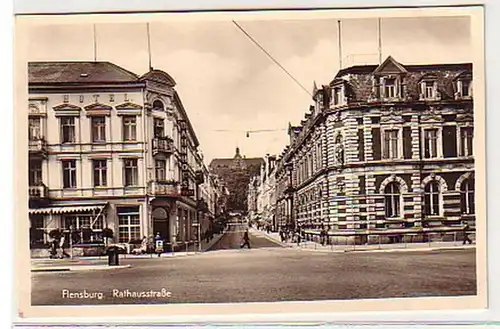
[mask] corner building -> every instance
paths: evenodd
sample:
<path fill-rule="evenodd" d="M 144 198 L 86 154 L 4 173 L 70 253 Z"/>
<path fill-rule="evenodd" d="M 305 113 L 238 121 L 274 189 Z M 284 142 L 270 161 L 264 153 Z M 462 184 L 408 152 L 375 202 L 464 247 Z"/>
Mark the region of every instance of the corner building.
<path fill-rule="evenodd" d="M 114 230 L 114 241 L 121 243 L 133 243 L 145 236 L 151 236 L 159 232 L 169 245 L 173 247 L 196 239 L 197 186 L 195 173 L 203 168 L 202 156 L 198 152 L 199 143 L 171 76 L 160 70 L 152 69 L 141 77 L 110 62 L 30 62 L 29 67 L 29 171 L 30 239 L 32 248 L 48 242 L 47 232 L 55 228 L 79 230 L 90 227 L 94 233 L 89 240 L 97 240 L 104 226 Z M 213 200 L 216 196 L 205 196 L 205 200 Z"/>
<path fill-rule="evenodd" d="M 381 65 L 357 66 L 342 69 L 328 86 L 314 89 L 314 103 L 299 126 L 289 126 L 290 143 L 281 154 L 277 175 L 280 194 L 278 198 L 279 222 L 318 230 L 323 224 L 340 235 L 358 233 L 366 238 L 372 233 L 391 233 L 403 235 L 416 232 L 444 232 L 456 230 L 466 220 L 472 228 L 475 221 L 474 190 L 473 107 L 472 64 L 402 65 L 389 56 Z"/>

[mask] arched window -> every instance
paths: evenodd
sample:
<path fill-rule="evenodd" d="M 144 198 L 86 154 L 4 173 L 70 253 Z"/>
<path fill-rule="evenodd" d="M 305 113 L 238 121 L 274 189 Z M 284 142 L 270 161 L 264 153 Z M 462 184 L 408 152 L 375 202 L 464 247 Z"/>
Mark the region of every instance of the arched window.
<path fill-rule="evenodd" d="M 440 195 L 439 186 L 436 181 L 431 181 L 425 186 L 424 193 L 424 215 L 439 215 L 439 203 Z"/>
<path fill-rule="evenodd" d="M 468 179 L 463 182 L 462 183 L 460 188 L 461 196 L 461 210 L 462 214 L 474 214 L 475 212 L 474 188 L 474 180 L 472 179 Z"/>
<path fill-rule="evenodd" d="M 164 104 L 159 100 L 155 100 L 153 103 L 153 109 L 156 110 L 160 111 L 164 111 Z"/>
<path fill-rule="evenodd" d="M 385 210 L 387 218 L 397 218 L 401 216 L 401 197 L 400 188 L 399 184 L 395 182 L 391 182 L 386 186 L 384 190 L 385 198 Z"/>

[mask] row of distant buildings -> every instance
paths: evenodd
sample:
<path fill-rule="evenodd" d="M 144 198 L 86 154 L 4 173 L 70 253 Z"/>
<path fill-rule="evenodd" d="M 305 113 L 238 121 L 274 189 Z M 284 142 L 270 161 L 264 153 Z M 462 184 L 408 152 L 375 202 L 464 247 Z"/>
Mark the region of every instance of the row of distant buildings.
<path fill-rule="evenodd" d="M 275 229 L 285 226 L 318 230 L 324 227 L 340 235 L 388 233 L 405 234 L 418 231 L 443 232 L 457 230 L 465 221 L 473 228 L 475 220 L 474 143 L 474 127 L 472 64 L 403 65 L 390 56 L 380 65 L 353 66 L 340 70 L 330 84 L 319 87 L 314 86 L 313 102 L 299 126 L 289 126 L 290 142 L 278 156 L 266 156 L 260 175 L 253 178 L 249 186 L 248 202 L 251 217 L 268 223 Z"/>
<path fill-rule="evenodd" d="M 47 233 L 55 229 L 62 229 L 67 233 L 90 228 L 93 234 L 88 242 L 102 239 L 101 233 L 104 228 L 110 228 L 114 233 L 114 241 L 120 243 L 136 243 L 144 237 L 160 234 L 169 246 L 175 247 L 195 240 L 209 230 L 214 220 L 224 212 L 227 193 L 223 185 L 205 166 L 198 139 L 170 75 L 160 70 L 153 69 L 141 76 L 109 62 L 31 62 L 28 69 L 29 77 L 28 133 L 29 145 L 29 203 L 30 239 L 32 248 L 46 244 L 50 238 Z"/>

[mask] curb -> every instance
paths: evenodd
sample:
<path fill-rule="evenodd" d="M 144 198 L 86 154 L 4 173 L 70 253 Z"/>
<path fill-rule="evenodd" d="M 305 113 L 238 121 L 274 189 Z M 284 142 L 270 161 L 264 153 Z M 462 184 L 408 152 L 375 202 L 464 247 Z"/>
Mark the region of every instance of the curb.
<path fill-rule="evenodd" d="M 88 266 L 80 265 L 82 266 L 64 267 L 47 267 L 33 268 L 32 267 L 31 272 L 58 272 L 81 271 L 85 271 L 108 270 L 113 270 L 120 269 L 129 268 L 132 266 L 130 265 L 119 265 L 115 266 L 101 265 L 92 265 Z"/>
<path fill-rule="evenodd" d="M 475 246 L 471 247 L 463 247 L 460 246 L 456 247 L 446 247 L 424 248 L 415 248 L 411 249 L 409 248 L 405 249 L 401 248 L 393 249 L 371 249 L 339 250 L 311 249 L 301 248 L 294 248 L 295 250 L 306 251 L 318 252 L 327 253 L 393 253 L 402 252 L 400 253 L 409 252 L 422 252 L 445 251 L 451 251 L 464 250 L 475 249 Z"/>

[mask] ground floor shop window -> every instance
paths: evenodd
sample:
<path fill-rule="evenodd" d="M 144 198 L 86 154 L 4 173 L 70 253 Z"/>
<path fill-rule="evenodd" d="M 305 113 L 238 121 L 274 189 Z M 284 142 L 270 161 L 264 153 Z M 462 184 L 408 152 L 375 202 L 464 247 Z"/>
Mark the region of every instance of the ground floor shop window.
<path fill-rule="evenodd" d="M 45 242 L 44 237 L 45 236 L 44 229 L 44 219 L 42 215 L 34 216 L 32 215 L 30 218 L 30 224 L 31 222 L 30 231 L 30 244 L 33 245 L 42 244 Z"/>
<path fill-rule="evenodd" d="M 117 209 L 119 224 L 119 233 L 118 235 L 120 243 L 128 243 L 141 240 L 140 223 L 140 216 L 139 207 L 138 206 L 134 207 L 120 207 Z"/>
<path fill-rule="evenodd" d="M 86 243 L 99 242 L 103 241 L 102 233 L 104 218 L 103 220 L 103 216 L 99 216 L 96 220 L 96 216 L 91 214 L 81 214 L 77 215 L 67 215 L 63 216 L 62 221 L 62 227 L 65 232 L 66 237 L 68 240 L 71 234 L 73 243 Z"/>

